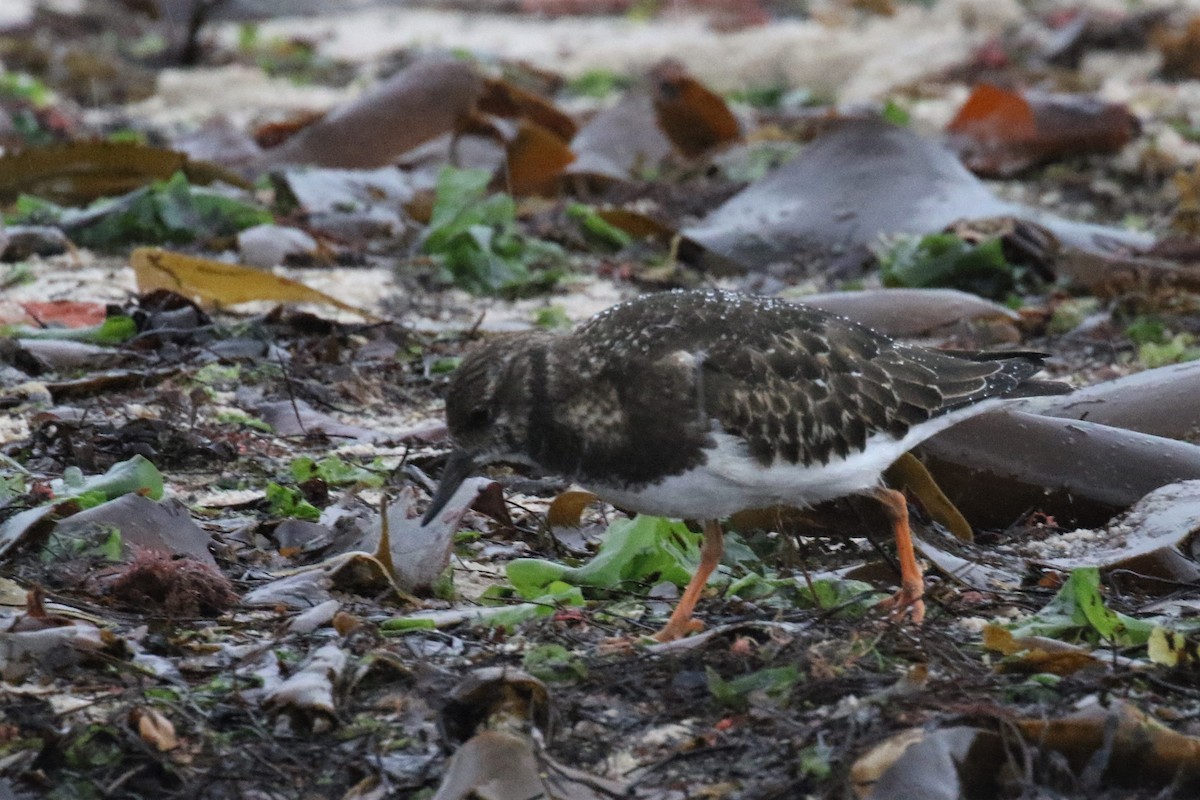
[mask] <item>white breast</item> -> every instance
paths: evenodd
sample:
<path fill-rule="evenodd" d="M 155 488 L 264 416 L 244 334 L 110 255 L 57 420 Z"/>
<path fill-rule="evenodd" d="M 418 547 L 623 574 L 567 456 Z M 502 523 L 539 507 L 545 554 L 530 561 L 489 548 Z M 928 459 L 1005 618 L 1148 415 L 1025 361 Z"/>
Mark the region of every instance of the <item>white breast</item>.
<path fill-rule="evenodd" d="M 995 398 L 941 416 L 910 429 L 905 437 L 898 440 L 886 434 L 877 434 L 869 439 L 867 448 L 844 459 L 834 457 L 828 464 L 802 465 L 777 462 L 766 468 L 752 457 L 744 443 L 736 437 L 722 432 L 712 433 L 717 446 L 708 452 L 707 462 L 696 469 L 635 490 L 592 483 L 586 486 L 609 503 L 627 510 L 660 516 L 694 519 L 720 519 L 742 510 L 781 505 L 803 507 L 849 495 L 866 492 L 879 485 L 881 473 L 903 454 L 927 438 L 966 418 L 995 407 L 1005 400 Z"/>

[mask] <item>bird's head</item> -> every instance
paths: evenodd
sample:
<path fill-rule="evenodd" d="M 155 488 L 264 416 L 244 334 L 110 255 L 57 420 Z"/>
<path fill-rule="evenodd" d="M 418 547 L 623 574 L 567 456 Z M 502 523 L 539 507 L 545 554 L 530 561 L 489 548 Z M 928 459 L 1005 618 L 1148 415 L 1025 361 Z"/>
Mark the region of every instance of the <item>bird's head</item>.
<path fill-rule="evenodd" d="M 473 349 L 451 376 L 446 396 L 446 416 L 449 432 L 455 448 L 449 458 L 430 506 L 423 519 L 426 524 L 443 508 L 464 480 L 482 464 L 499 460 L 528 461 L 524 451 L 528 431 L 530 408 L 533 401 L 532 384 L 555 336 L 543 330 L 497 337 Z"/>

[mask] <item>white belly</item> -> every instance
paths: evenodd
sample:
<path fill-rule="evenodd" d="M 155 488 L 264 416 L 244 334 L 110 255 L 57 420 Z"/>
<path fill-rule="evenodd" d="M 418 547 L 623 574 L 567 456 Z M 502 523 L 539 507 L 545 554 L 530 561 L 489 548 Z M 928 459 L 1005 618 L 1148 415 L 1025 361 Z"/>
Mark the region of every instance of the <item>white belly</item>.
<path fill-rule="evenodd" d="M 737 437 L 720 432 L 712 434 L 717 444 L 716 452 L 710 452 L 706 463 L 694 470 L 633 491 L 616 487 L 590 484 L 586 487 L 609 503 L 631 511 L 659 516 L 695 519 L 721 519 L 742 510 L 781 505 L 803 507 L 849 495 L 867 492 L 879 485 L 881 473 L 903 454 L 927 438 L 965 418 L 987 410 L 1004 401 L 996 398 L 942 416 L 911 429 L 903 439 L 897 440 L 886 434 L 877 434 L 869 439 L 867 449 L 843 459 L 833 458 L 829 463 L 806 466 L 778 462 L 769 467 L 762 466 Z"/>

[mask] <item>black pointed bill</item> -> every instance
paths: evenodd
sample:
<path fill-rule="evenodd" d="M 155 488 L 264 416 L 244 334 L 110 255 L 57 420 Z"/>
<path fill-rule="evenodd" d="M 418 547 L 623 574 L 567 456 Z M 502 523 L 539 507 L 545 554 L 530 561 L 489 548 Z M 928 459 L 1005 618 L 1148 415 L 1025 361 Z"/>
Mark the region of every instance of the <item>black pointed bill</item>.
<path fill-rule="evenodd" d="M 457 450 L 452 452 L 443 471 L 439 484 L 434 494 L 429 507 L 422 518 L 422 526 L 429 524 L 443 509 L 461 485 L 478 468 L 474 457 L 469 451 Z"/>

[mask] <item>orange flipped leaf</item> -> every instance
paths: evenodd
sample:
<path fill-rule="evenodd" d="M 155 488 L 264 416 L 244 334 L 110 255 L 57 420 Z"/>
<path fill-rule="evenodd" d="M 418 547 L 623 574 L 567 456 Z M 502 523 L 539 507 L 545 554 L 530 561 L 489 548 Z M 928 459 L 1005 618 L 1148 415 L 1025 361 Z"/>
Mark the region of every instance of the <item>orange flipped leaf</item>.
<path fill-rule="evenodd" d="M 203 306 L 224 306 L 253 301 L 270 301 L 284 303 L 312 303 L 327 304 L 374 320 L 373 315 L 296 281 L 261 270 L 154 248 L 136 248 L 130 256 L 130 262 L 135 274 L 139 292 L 145 293 L 158 289 L 173 291 Z"/>
<path fill-rule="evenodd" d="M 301 130 L 323 119 L 326 113 L 322 111 L 305 110 L 287 118 L 259 125 L 253 132 L 253 138 L 258 145 L 263 148 L 270 148 L 278 146 Z"/>
<path fill-rule="evenodd" d="M 1069 155 L 1094 152 L 1115 152 L 1128 143 L 1139 130 L 1138 121 L 1124 105 L 1107 103 L 1088 96 L 1031 91 L 1017 92 L 988 84 L 980 84 L 947 127 L 952 144 L 970 169 L 981 175 L 1007 176 L 1027 167 Z"/>
<path fill-rule="evenodd" d="M 643 239 L 655 239 L 666 242 L 671 240 L 677 233 L 674 229 L 652 217 L 637 211 L 621 207 L 597 209 L 596 213 L 603 220 L 633 237 Z"/>
<path fill-rule="evenodd" d="M 1019 141 L 1033 139 L 1037 134 L 1037 125 L 1031 106 L 1020 93 L 985 83 L 977 86 L 947 128 L 947 132 L 968 135 L 998 137 Z"/>
<path fill-rule="evenodd" d="M 558 194 L 559 179 L 565 168 L 576 159 L 567 142 L 551 131 L 529 120 L 522 120 L 516 136 L 506 145 L 508 186 L 510 193 L 516 196 L 536 195 L 553 196 Z"/>
<path fill-rule="evenodd" d="M 658 124 L 681 153 L 691 159 L 741 138 L 740 125 L 722 98 L 693 78 L 678 61 L 668 60 L 656 67 L 651 75 L 654 86 L 654 105 Z"/>
<path fill-rule="evenodd" d="M 482 93 L 477 106 L 480 111 L 500 117 L 528 120 L 551 132 L 561 140 L 568 142 L 573 138 L 577 130 L 575 122 L 565 113 L 544 98 L 511 83 L 497 78 L 485 78 Z"/>

